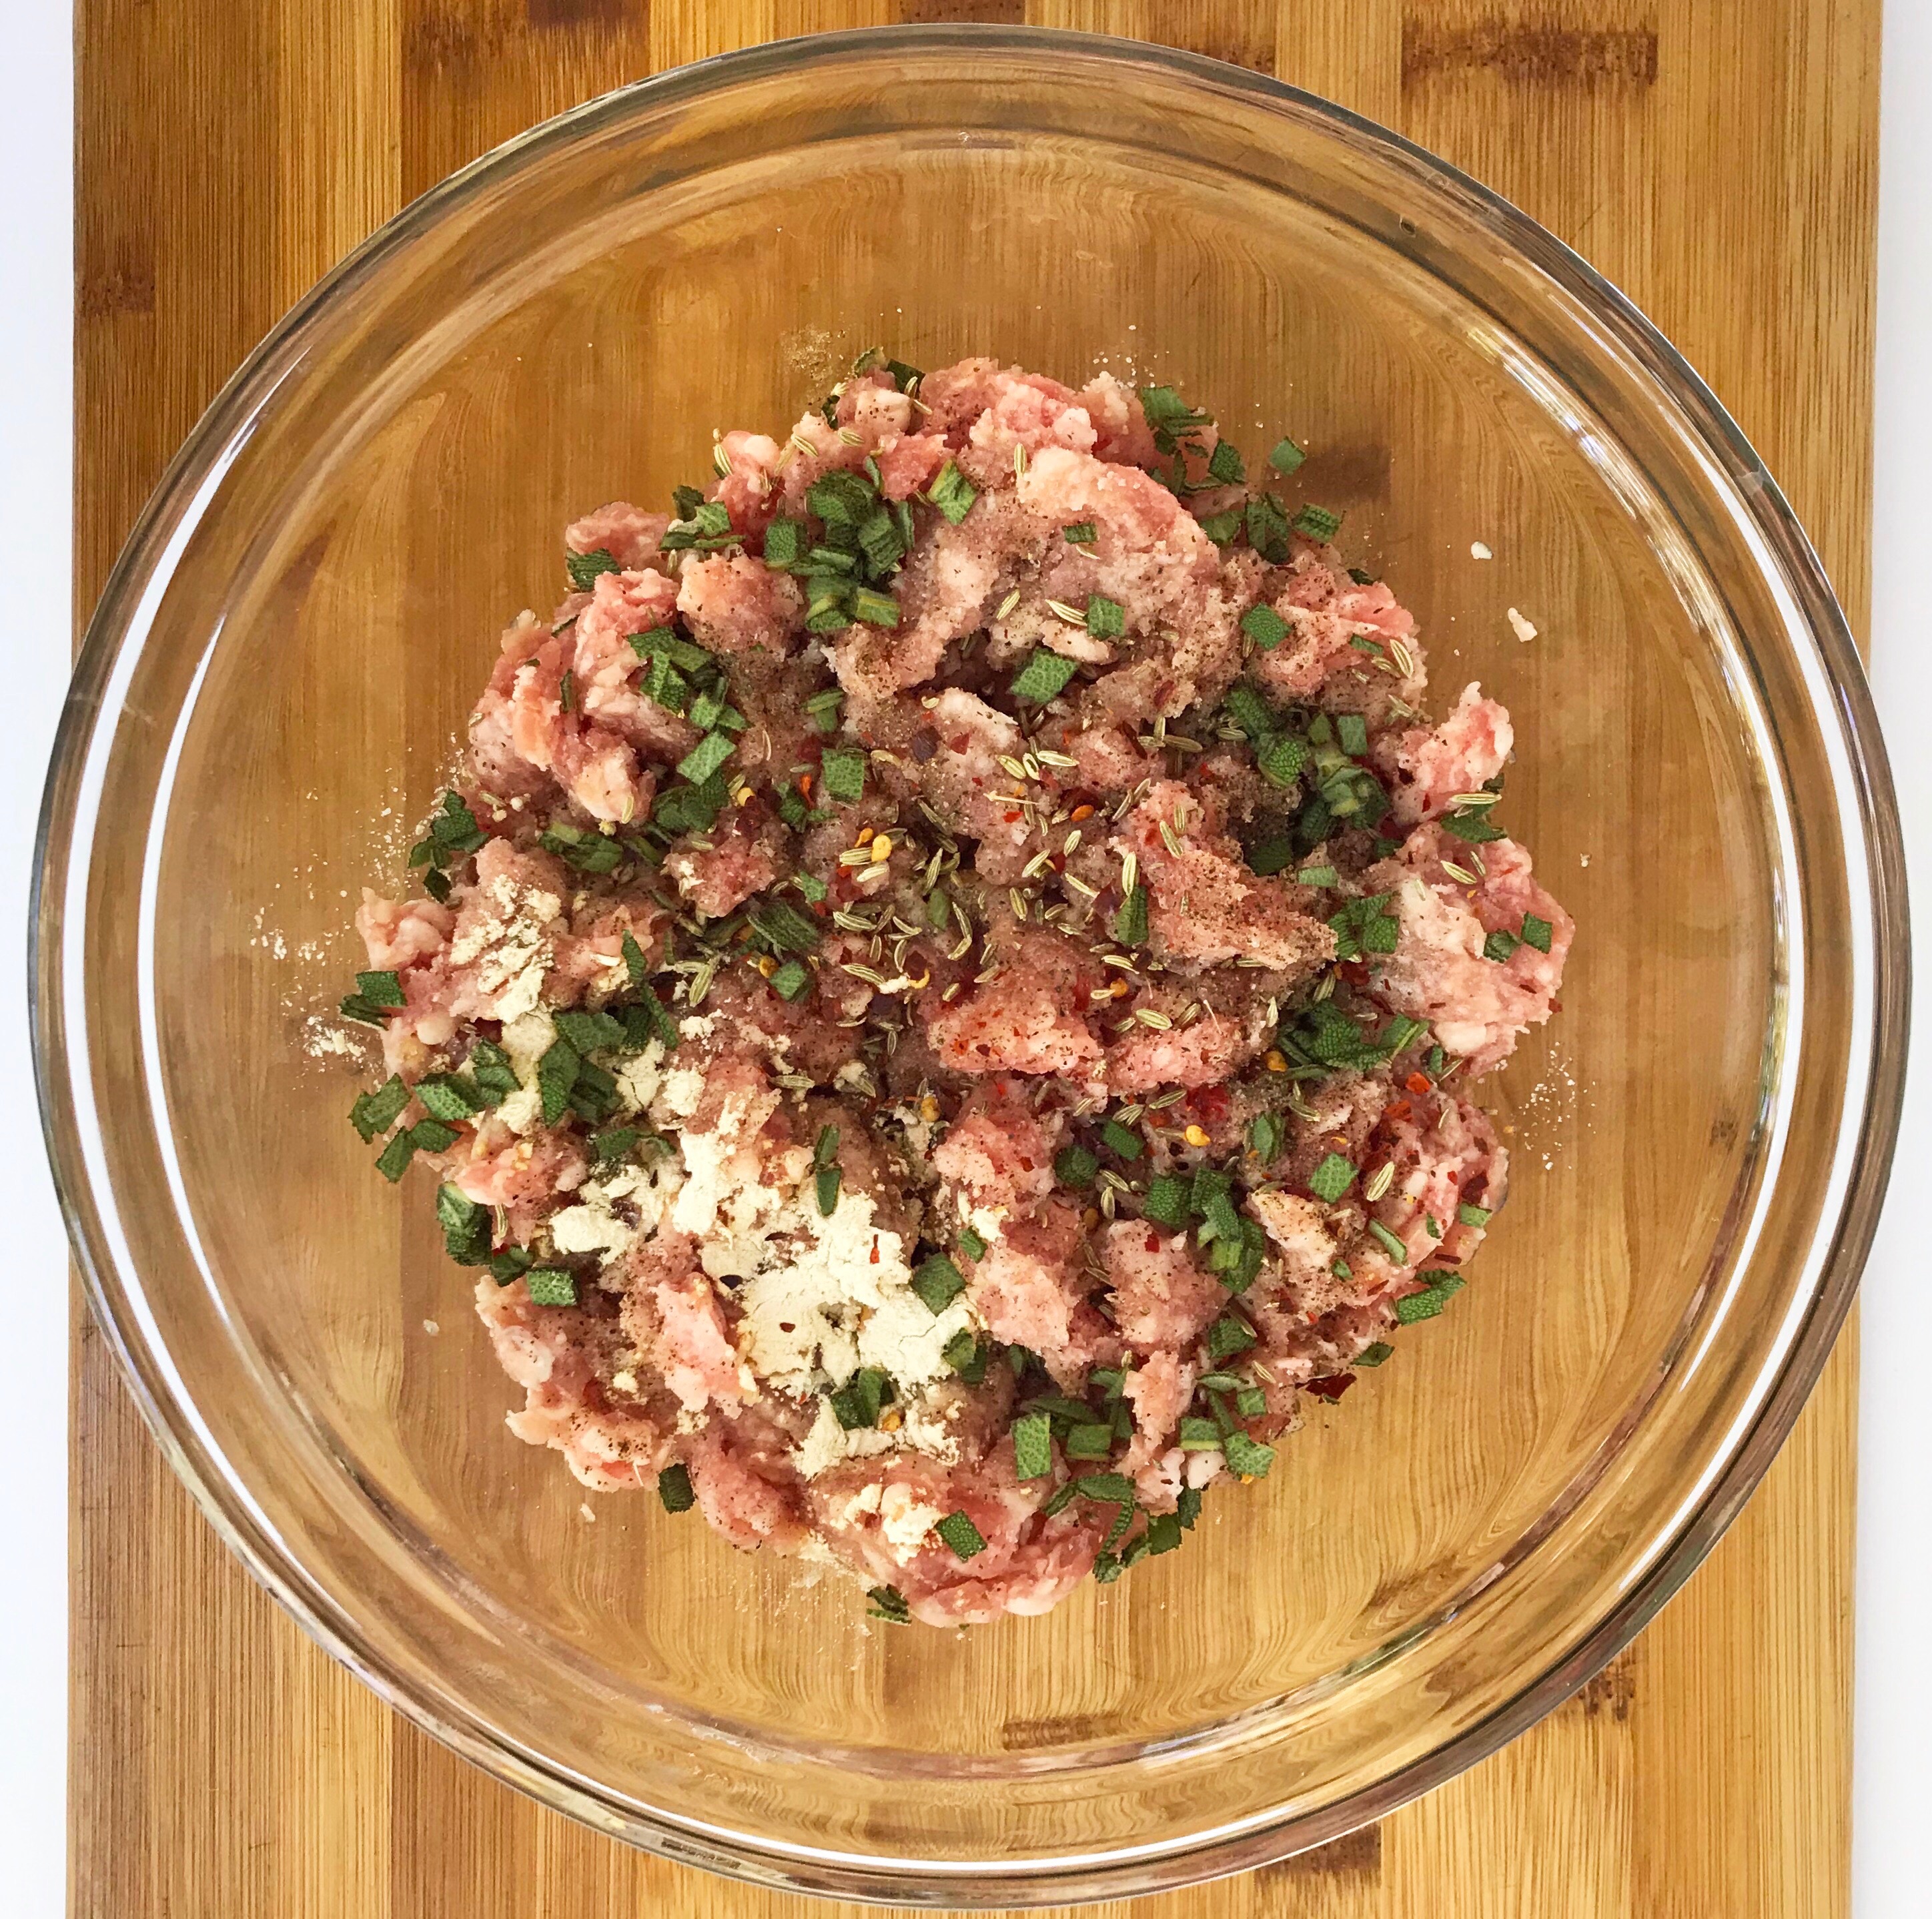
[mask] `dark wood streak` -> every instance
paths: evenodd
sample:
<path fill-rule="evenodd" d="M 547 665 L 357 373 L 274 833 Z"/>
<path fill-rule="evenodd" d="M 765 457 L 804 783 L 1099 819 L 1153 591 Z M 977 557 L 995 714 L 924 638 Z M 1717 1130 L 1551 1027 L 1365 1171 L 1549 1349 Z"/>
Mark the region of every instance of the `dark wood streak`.
<path fill-rule="evenodd" d="M 1100 1713 L 1008 1721 L 1000 1729 L 1001 1745 L 1006 1751 L 1024 1751 L 1091 1741 L 1118 1731 L 1120 1721 L 1118 1713 Z"/>
<path fill-rule="evenodd" d="M 1379 1824 L 1370 1824 L 1327 1843 L 1262 1869 L 1256 1875 L 1260 1880 L 1346 1877 L 1373 1881 L 1379 1878 L 1382 1862 L 1382 1836 Z"/>
<path fill-rule="evenodd" d="M 526 17 L 532 32 L 544 32 L 591 28 L 615 29 L 623 25 L 628 11 L 644 14 L 646 0 L 525 0 Z"/>
<path fill-rule="evenodd" d="M 78 278 L 76 297 L 76 317 L 83 322 L 119 314 L 148 314 L 155 311 L 156 278 L 153 260 L 143 245 L 137 250 L 118 245 L 110 260 L 99 263 L 83 263 Z"/>
<path fill-rule="evenodd" d="M 1016 25 L 1025 23 L 1025 0 L 901 0 L 899 17 L 902 24 L 926 24 L 958 23 Z"/>
<path fill-rule="evenodd" d="M 1512 84 L 1528 86 L 1652 86 L 1658 77 L 1658 38 L 1654 28 L 1590 29 L 1558 27 L 1492 18 L 1466 26 L 1446 27 L 1418 15 L 1404 16 L 1400 76 L 1405 89 L 1438 74 L 1477 71 L 1492 72 Z"/>

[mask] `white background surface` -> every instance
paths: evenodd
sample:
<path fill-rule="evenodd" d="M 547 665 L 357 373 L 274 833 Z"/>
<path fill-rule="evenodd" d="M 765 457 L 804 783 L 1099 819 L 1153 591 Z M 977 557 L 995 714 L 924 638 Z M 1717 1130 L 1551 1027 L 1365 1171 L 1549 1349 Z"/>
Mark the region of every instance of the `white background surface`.
<path fill-rule="evenodd" d="M 65 0 L 5 0 L 0 5 L 0 67 L 13 82 L 0 125 L 0 255 L 8 278 L 0 326 L 0 596 L 11 615 L 5 654 L 8 733 L 0 758 L 0 1225 L 7 1242 L 8 1388 L 0 1397 L 0 1908 L 16 1919 L 51 1919 L 64 1908 L 66 1538 L 64 1473 L 67 1324 L 62 1239 L 38 1134 L 26 1036 L 23 923 L 40 784 L 67 672 L 71 464 L 71 31 Z M 1927 1166 L 1932 1165 L 1932 985 L 1919 1002 L 1920 1044 L 1891 1206 L 1864 1287 L 1857 1626 L 1855 1904 L 1858 1919 L 1891 1919 L 1932 1910 L 1932 1823 L 1924 1803 L 1932 1774 L 1932 1395 L 1922 1376 L 1932 1344 L 1932 1285 L 1922 1251 Z M 1892 0 L 1886 24 L 1882 143 L 1874 673 L 1906 821 L 1918 929 L 1932 926 L 1932 749 L 1923 715 L 1932 710 L 1923 563 L 1932 520 L 1932 3 Z M 1932 937 L 1920 945 L 1924 973 L 1932 976 Z"/>

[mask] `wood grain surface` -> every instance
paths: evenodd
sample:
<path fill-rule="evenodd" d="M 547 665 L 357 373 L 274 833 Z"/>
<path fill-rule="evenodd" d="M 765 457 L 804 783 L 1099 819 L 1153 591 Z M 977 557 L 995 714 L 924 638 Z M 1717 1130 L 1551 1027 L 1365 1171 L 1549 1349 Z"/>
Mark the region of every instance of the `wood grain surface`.
<path fill-rule="evenodd" d="M 1447 155 L 1528 209 L 1628 290 L 1714 384 L 1793 496 L 1859 630 L 1867 609 L 1879 0 L 80 0 L 76 604 L 90 607 L 141 502 L 202 407 L 261 333 L 340 254 L 418 192 L 500 140 L 608 87 L 729 47 L 820 29 L 956 19 L 1077 26 L 1184 45 L 1328 94 Z M 531 1919 L 645 1911 L 692 1919 L 772 1919 L 815 1908 L 644 1858 L 543 1811 L 467 1767 L 400 1720 L 302 1637 L 221 1548 L 150 1444 L 102 1343 L 77 1305 L 74 1393 L 72 1911 L 90 1919 Z M 1506 1752 L 1376 1828 L 1251 1878 L 1145 1902 L 1137 1917 L 1472 1919 L 1495 1914 L 1830 1919 L 1847 1911 L 1856 1335 L 1849 1330 L 1767 1483 L 1690 1587 L 1611 1669 Z"/>

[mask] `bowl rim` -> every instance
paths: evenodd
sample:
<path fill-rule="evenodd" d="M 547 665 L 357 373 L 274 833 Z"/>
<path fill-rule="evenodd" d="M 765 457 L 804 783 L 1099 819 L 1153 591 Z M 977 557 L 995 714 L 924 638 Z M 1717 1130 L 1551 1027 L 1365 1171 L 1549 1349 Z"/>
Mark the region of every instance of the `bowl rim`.
<path fill-rule="evenodd" d="M 1684 358 L 1615 284 L 1510 201 L 1402 135 L 1305 89 L 1204 56 L 1122 38 L 1040 27 L 949 24 L 848 29 L 742 48 L 654 74 L 601 95 L 492 149 L 413 200 L 352 250 L 285 314 L 223 385 L 164 470 L 112 566 L 88 623 L 55 741 L 37 833 L 28 928 L 28 1005 L 38 1106 L 56 1186 L 89 1310 L 163 1453 L 219 1535 L 305 1633 L 418 1726 L 487 1772 L 584 1824 L 679 1862 L 795 1892 L 928 1906 L 1054 1905 L 1165 1890 L 1270 1863 L 1377 1820 L 1492 1754 L 1550 1711 L 1620 1653 L 1681 1587 L 1736 1517 L 1790 1432 L 1850 1309 L 1886 1192 L 1902 1105 L 1909 1015 L 1910 946 L 1901 832 L 1886 752 L 1856 642 L 1820 560 L 1785 496 L 1730 415 Z M 1838 1144 L 1847 1168 L 1837 1211 L 1823 1208 L 1814 1240 L 1826 1249 L 1803 1320 L 1752 1422 L 1714 1465 L 1708 1495 L 1646 1569 L 1558 1662 L 1483 1719 L 1367 1787 L 1313 1813 L 1287 1811 L 1170 1841 L 1037 1858 L 1016 1870 L 998 1861 L 927 1860 L 798 1845 L 647 1810 L 420 1697 L 408 1678 L 360 1647 L 353 1627 L 259 1515 L 183 1402 L 155 1380 L 145 1324 L 93 1209 L 89 1173 L 72 1140 L 74 1106 L 62 1007 L 81 958 L 46 910 L 68 893 L 76 779 L 112 699 L 135 593 L 163 566 L 252 416 L 297 366 L 310 326 L 388 259 L 503 176 L 628 116 L 824 63 L 940 52 L 1080 56 L 1246 95 L 1412 170 L 1456 197 L 1507 247 L 1579 302 L 1673 404 L 1682 425 L 1737 489 L 1780 581 L 1800 611 L 1832 698 L 1820 731 L 1836 731 L 1862 831 L 1840 842 L 1870 907 L 1850 929 L 1850 970 L 1870 1011 L 1847 1028 L 1852 1062 L 1867 1061 L 1863 1105 L 1841 1121 Z"/>

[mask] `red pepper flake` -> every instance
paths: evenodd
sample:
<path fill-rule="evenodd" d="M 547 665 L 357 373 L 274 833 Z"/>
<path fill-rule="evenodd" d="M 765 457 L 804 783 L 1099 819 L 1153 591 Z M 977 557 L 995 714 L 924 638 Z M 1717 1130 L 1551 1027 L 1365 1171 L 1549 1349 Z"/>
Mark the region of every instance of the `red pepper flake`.
<path fill-rule="evenodd" d="M 1399 1098 L 1390 1104 L 1386 1110 L 1385 1117 L 1397 1120 L 1407 1119 L 1410 1116 L 1412 1109 L 1409 1101 L 1405 1098 Z"/>
<path fill-rule="evenodd" d="M 1144 1249 L 1147 1253 L 1153 1254 L 1159 1253 L 1161 1249 L 1161 1241 L 1157 1233 L 1150 1232 L 1145 1242 Z"/>
<path fill-rule="evenodd" d="M 1411 1093 L 1419 1095 L 1426 1094 L 1432 1089 L 1432 1083 L 1426 1074 L 1418 1070 L 1408 1075 L 1405 1083 L 1407 1090 Z"/>
<path fill-rule="evenodd" d="M 1338 1401 L 1357 1381 L 1353 1372 L 1310 1380 L 1306 1383 L 1303 1390 L 1330 1403 Z"/>
<path fill-rule="evenodd" d="M 872 1243 L 869 1257 L 869 1263 L 876 1265 L 880 1263 L 880 1251 L 878 1242 L 876 1236 Z"/>
<path fill-rule="evenodd" d="M 1005 823 L 1012 824 L 1018 821 L 1023 817 L 1018 811 L 1010 811 L 1004 813 L 1003 818 Z"/>
<path fill-rule="evenodd" d="M 957 753 L 963 753 L 968 750 L 970 743 L 970 734 L 962 734 L 950 739 L 947 743 L 950 751 Z"/>

